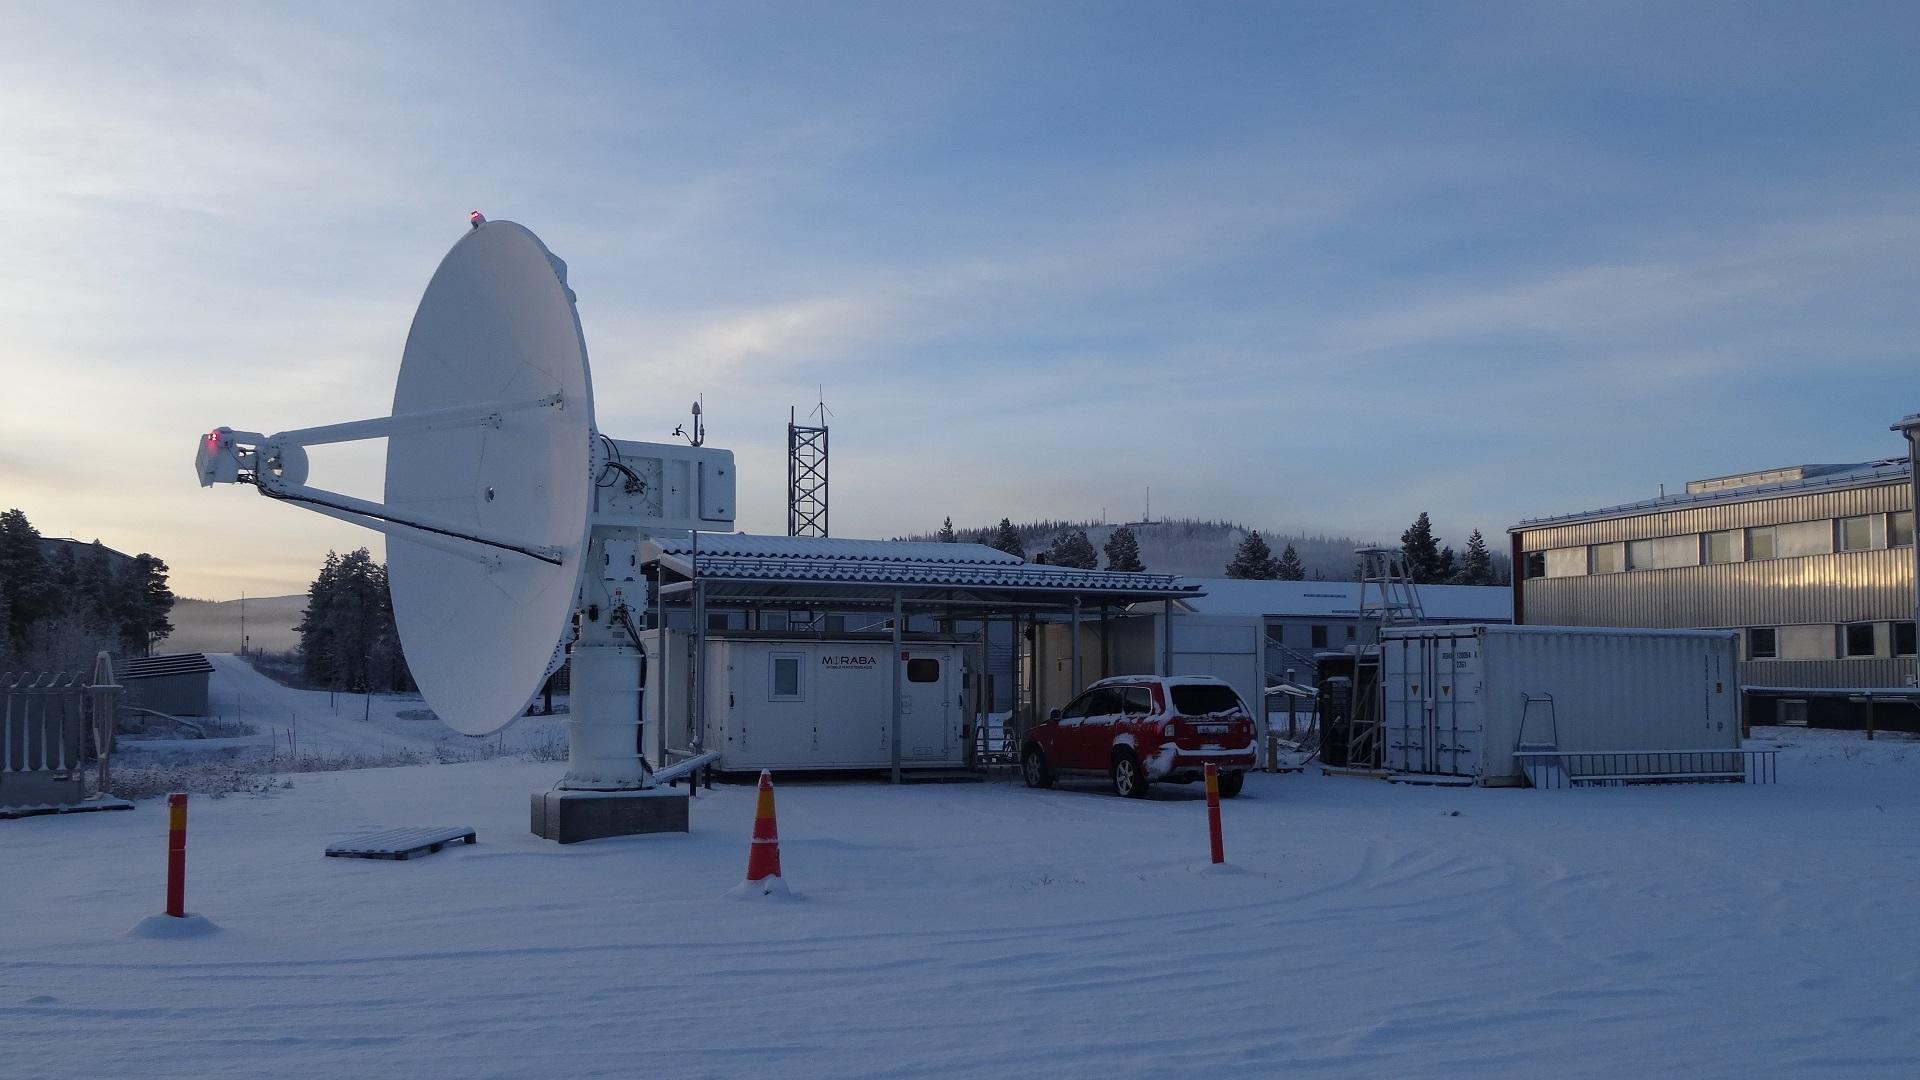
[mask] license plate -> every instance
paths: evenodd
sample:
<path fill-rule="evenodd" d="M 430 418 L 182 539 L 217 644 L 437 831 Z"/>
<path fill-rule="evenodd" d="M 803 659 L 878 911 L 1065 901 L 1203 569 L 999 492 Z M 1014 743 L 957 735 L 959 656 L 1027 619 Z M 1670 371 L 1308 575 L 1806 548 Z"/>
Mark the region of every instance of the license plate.
<path fill-rule="evenodd" d="M 1195 731 L 1200 734 L 1227 734 L 1230 730 L 1230 726 L 1225 724 L 1202 724 L 1195 726 Z"/>

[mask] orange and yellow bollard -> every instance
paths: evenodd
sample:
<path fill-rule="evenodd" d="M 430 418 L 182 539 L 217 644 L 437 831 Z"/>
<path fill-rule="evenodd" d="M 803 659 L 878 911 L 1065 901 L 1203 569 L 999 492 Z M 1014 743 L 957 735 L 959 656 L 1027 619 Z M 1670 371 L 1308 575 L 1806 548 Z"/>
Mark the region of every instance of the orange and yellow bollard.
<path fill-rule="evenodd" d="M 1206 799 L 1208 812 L 1211 846 L 1211 860 L 1213 864 L 1218 865 L 1224 862 L 1223 840 L 1220 813 L 1220 806 L 1217 765 L 1208 762 L 1204 768 Z"/>
<path fill-rule="evenodd" d="M 176 918 L 184 918 L 184 884 L 186 851 L 187 793 L 173 793 L 168 796 L 169 818 L 168 857 L 166 899 L 166 914 Z"/>

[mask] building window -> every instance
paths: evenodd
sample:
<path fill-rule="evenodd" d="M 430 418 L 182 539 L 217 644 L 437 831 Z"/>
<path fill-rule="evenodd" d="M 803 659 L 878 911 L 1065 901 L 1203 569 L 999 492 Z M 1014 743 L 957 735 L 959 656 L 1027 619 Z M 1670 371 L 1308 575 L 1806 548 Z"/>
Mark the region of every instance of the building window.
<path fill-rule="evenodd" d="M 1357 636 L 1357 627 L 1353 624 L 1348 624 L 1345 628 L 1345 637 L 1348 642 L 1352 642 L 1356 640 Z"/>
<path fill-rule="evenodd" d="M 1850 658 L 1871 657 L 1875 655 L 1874 638 L 1874 625 L 1870 623 L 1846 624 L 1842 629 L 1842 656 Z"/>
<path fill-rule="evenodd" d="M 1547 575 L 1547 560 L 1545 551 L 1524 553 L 1524 578 L 1531 579 L 1543 577 Z"/>
<path fill-rule="evenodd" d="M 1779 701 L 1778 714 L 1778 721 L 1781 726 L 1808 727 L 1808 702 L 1804 699 L 1783 699 Z"/>
<path fill-rule="evenodd" d="M 1655 567 L 1654 545 L 1652 540 L 1636 540 L 1628 543 L 1626 547 L 1626 568 L 1631 569 L 1649 569 Z"/>
<path fill-rule="evenodd" d="M 1872 548 L 1872 520 L 1870 516 L 1863 515 L 1838 519 L 1836 530 L 1836 548 L 1840 551 L 1864 551 Z"/>
<path fill-rule="evenodd" d="M 1326 648 L 1328 644 L 1328 627 L 1324 625 L 1311 625 L 1311 648 Z"/>
<path fill-rule="evenodd" d="M 1891 513 L 1888 518 L 1888 547 L 1912 546 L 1914 542 L 1914 514 L 1911 510 Z"/>
<path fill-rule="evenodd" d="M 1916 625 L 1914 621 L 1892 622 L 1892 641 L 1893 655 L 1904 657 L 1916 656 Z"/>
<path fill-rule="evenodd" d="M 1746 529 L 1746 556 L 1749 560 L 1768 559 L 1775 557 L 1776 543 L 1775 530 L 1773 526 Z"/>
<path fill-rule="evenodd" d="M 1702 538 L 1702 561 L 1709 564 L 1739 562 L 1740 554 L 1739 536 L 1736 531 L 1729 530 L 1704 534 Z"/>
<path fill-rule="evenodd" d="M 802 655 L 793 653 L 771 654 L 769 680 L 769 701 L 803 701 L 802 666 Z"/>
<path fill-rule="evenodd" d="M 1625 545 L 1621 543 L 1591 545 L 1590 552 L 1590 572 L 1596 574 L 1615 573 L 1625 569 Z"/>
<path fill-rule="evenodd" d="M 1775 659 L 1778 653 L 1776 628 L 1768 627 L 1748 629 L 1748 660 Z"/>

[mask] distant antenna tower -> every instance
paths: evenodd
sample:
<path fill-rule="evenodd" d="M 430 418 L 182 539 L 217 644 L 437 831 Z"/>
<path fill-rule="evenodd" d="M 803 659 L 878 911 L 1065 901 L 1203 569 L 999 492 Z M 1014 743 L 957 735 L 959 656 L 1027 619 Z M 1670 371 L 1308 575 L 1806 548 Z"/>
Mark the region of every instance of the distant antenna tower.
<path fill-rule="evenodd" d="M 797 408 L 790 407 L 790 422 L 788 428 L 788 536 L 829 536 L 828 495 L 829 444 L 827 420 L 832 414 L 825 404 L 822 390 L 817 406 L 809 415 L 810 420 L 818 420 L 816 425 L 797 424 Z"/>

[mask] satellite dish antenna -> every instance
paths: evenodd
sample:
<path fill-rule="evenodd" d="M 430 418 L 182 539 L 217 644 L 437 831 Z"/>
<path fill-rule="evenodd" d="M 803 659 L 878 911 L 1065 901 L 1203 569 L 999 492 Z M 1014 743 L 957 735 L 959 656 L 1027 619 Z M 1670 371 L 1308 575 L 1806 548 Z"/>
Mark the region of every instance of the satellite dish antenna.
<path fill-rule="evenodd" d="M 569 769 L 558 792 L 661 793 L 637 750 L 642 665 L 633 619 L 646 611 L 632 555 L 642 534 L 731 525 L 733 484 L 730 452 L 684 450 L 700 459 L 679 469 L 652 452 L 682 448 L 605 439 L 595 426 L 587 353 L 565 265 L 530 231 L 510 221 L 489 221 L 475 210 L 468 231 L 445 256 L 422 297 L 405 346 L 390 416 L 269 434 L 220 427 L 202 437 L 195 464 L 200 483 L 251 483 L 260 494 L 386 533 L 394 615 L 411 672 L 429 705 L 451 727 L 472 736 L 493 733 L 518 717 L 566 652 L 572 657 Z M 372 502 L 309 485 L 306 447 L 372 438 L 388 440 L 384 502 Z M 695 476 L 688 485 L 632 484 L 603 497 L 595 482 L 610 467 L 629 475 Z M 627 826 L 673 818 L 670 800 L 625 816 Z M 568 840 L 559 822 L 545 830 L 536 794 L 536 832 Z M 595 833 L 658 831 L 632 827 Z M 677 828 L 687 828 L 681 800 Z"/>

